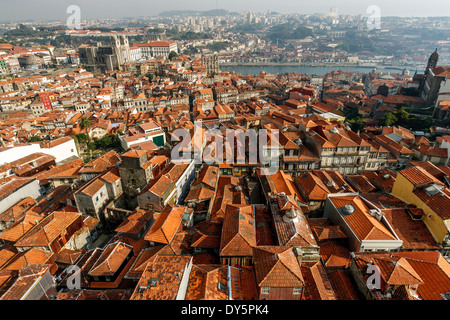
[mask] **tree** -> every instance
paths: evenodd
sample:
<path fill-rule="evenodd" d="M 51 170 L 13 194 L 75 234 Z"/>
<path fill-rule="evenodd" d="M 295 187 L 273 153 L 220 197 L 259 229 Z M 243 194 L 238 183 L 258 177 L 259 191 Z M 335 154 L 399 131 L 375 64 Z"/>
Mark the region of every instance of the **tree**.
<path fill-rule="evenodd" d="M 398 121 L 398 118 L 393 114 L 395 113 L 390 112 L 388 113 L 386 113 L 381 121 L 384 126 L 390 126 L 394 124 Z"/>
<path fill-rule="evenodd" d="M 79 143 L 87 143 L 89 140 L 89 136 L 87 134 L 81 133 L 79 134 L 78 134 L 72 137 Z"/>
<path fill-rule="evenodd" d="M 44 140 L 40 137 L 38 136 L 34 136 L 30 138 L 29 141 L 30 142 L 36 142 Z"/>
<path fill-rule="evenodd" d="M 171 59 L 175 57 L 178 57 L 178 55 L 175 51 L 171 51 L 169 54 L 169 57 L 167 58 Z"/>
<path fill-rule="evenodd" d="M 109 148 L 120 148 L 120 140 L 117 135 L 106 135 L 100 139 L 94 141 L 95 149 L 101 149 L 103 150 Z"/>
<path fill-rule="evenodd" d="M 409 113 L 408 113 L 406 108 L 405 107 L 401 107 L 400 110 L 396 111 L 394 114 L 397 118 L 399 122 L 403 123 L 407 123 L 409 120 Z"/>
<path fill-rule="evenodd" d="M 352 130 L 352 131 L 357 132 L 363 130 L 364 126 L 365 128 L 365 123 L 363 122 L 361 118 L 357 118 L 353 119 L 348 121 L 348 122 Z"/>
<path fill-rule="evenodd" d="M 82 130 L 86 129 L 86 130 L 90 128 L 92 124 L 91 121 L 92 120 L 87 119 L 89 118 L 83 117 L 80 119 L 79 125 Z"/>

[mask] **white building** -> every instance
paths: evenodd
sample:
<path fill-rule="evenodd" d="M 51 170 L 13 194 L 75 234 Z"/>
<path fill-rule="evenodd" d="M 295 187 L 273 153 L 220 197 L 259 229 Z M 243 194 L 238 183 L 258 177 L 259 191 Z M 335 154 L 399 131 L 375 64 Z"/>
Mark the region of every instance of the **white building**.
<path fill-rule="evenodd" d="M 380 209 L 362 197 L 357 193 L 337 193 L 333 194 L 328 194 L 324 210 L 325 215 L 333 224 L 338 225 L 343 229 L 347 236 L 350 250 L 354 252 L 377 251 L 392 251 L 401 249 L 403 242 L 395 232 Z"/>
<path fill-rule="evenodd" d="M 129 51 L 128 62 L 132 62 L 141 60 L 143 57 L 141 50 L 141 48 L 137 46 L 132 46 L 134 47 L 130 47 Z"/>
<path fill-rule="evenodd" d="M 125 150 L 131 149 L 131 146 L 146 143 L 152 142 L 156 147 L 160 147 L 165 145 L 166 141 L 165 134 L 159 125 L 152 121 L 151 122 L 145 123 L 138 126 L 129 130 L 130 132 L 129 136 L 125 137 L 120 137 L 121 146 Z"/>
<path fill-rule="evenodd" d="M 139 207 L 160 212 L 169 204 L 181 204 L 189 192 L 189 187 L 195 176 L 195 161 L 192 160 L 188 163 L 172 163 L 164 170 L 162 175 L 153 182 L 149 183 L 142 191 L 138 198 Z"/>
<path fill-rule="evenodd" d="M 31 197 L 35 199 L 39 198 L 41 196 L 39 182 L 34 178 L 16 178 L 5 183 L 0 186 L 0 213 L 5 211 L 20 201 L 27 197 Z"/>
<path fill-rule="evenodd" d="M 136 44 L 133 46 L 139 47 L 141 51 L 142 58 L 149 60 L 156 57 L 161 57 L 168 58 L 169 54 L 173 51 L 178 53 L 178 49 L 177 45 L 175 41 L 154 41 L 147 43 Z"/>
<path fill-rule="evenodd" d="M 34 153 L 43 153 L 54 156 L 56 163 L 58 163 L 67 159 L 74 156 L 79 158 L 79 154 L 75 142 L 72 138 L 68 137 L 64 137 L 55 140 L 38 143 L 31 143 L 24 145 L 1 148 L 0 151 L 0 165 L 14 161 Z"/>

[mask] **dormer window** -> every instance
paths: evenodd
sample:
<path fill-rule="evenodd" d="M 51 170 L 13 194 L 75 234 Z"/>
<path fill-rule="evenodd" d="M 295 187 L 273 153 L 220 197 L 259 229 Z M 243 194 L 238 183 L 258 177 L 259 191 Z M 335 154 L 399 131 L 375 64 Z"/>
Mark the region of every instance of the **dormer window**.
<path fill-rule="evenodd" d="M 433 196 L 441 192 L 442 192 L 443 186 L 437 184 L 433 184 L 428 186 L 423 189 L 429 196 Z"/>

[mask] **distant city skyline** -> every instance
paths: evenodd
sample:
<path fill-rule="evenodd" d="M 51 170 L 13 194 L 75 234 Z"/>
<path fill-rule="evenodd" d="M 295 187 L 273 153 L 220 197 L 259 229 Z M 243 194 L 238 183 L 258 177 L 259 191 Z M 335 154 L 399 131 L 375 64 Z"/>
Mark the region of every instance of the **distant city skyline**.
<path fill-rule="evenodd" d="M 243 12 L 249 11 L 260 12 L 274 11 L 282 13 L 296 13 L 303 14 L 328 13 L 333 7 L 338 9 L 338 14 L 365 15 L 367 8 L 371 5 L 379 5 L 382 16 L 418 17 L 433 16 L 450 16 L 450 2 L 439 0 L 418 1 L 414 0 L 408 1 L 404 0 L 398 1 L 381 0 L 377 1 L 367 0 L 358 1 L 352 0 L 319 0 L 312 2 L 307 2 L 291 0 L 281 0 L 276 2 L 267 0 L 251 0 L 247 1 L 235 0 L 184 0 L 173 0 L 169 2 L 161 2 L 141 0 L 97 0 L 93 1 L 85 0 L 0 0 L 0 5 L 2 9 L 0 13 L 0 21 L 55 20 L 65 21 L 69 15 L 65 12 L 69 5 L 78 5 L 81 9 L 82 19 L 94 19 L 109 18 L 113 19 L 131 17 L 155 16 L 164 11 L 177 10 L 192 10 L 205 11 L 218 8 L 230 11 Z"/>

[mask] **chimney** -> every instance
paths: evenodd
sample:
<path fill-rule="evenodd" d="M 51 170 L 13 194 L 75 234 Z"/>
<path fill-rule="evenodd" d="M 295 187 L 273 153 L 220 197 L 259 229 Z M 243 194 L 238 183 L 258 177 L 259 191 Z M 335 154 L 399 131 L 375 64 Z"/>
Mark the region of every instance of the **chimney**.
<path fill-rule="evenodd" d="M 374 217 L 379 221 L 381 221 L 381 219 L 383 215 L 383 213 L 382 212 L 375 209 L 371 209 L 369 212 L 369 214 L 373 217 Z"/>

